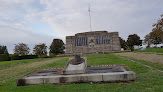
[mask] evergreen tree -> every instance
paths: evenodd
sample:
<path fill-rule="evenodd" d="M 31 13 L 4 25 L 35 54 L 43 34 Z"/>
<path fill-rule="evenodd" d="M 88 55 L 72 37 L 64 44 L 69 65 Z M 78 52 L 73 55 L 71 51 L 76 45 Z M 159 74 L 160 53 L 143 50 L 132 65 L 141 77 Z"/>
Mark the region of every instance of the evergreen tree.
<path fill-rule="evenodd" d="M 8 51 L 6 46 L 1 46 L 0 44 L 0 54 L 8 54 Z"/>
<path fill-rule="evenodd" d="M 65 47 L 63 41 L 60 39 L 53 39 L 53 43 L 52 41 L 50 48 L 50 53 L 52 53 L 56 55 L 59 54 L 63 54 L 64 52 Z"/>
<path fill-rule="evenodd" d="M 121 49 L 122 47 L 125 51 L 127 49 L 127 45 L 126 41 L 121 38 L 122 37 L 119 37 L 120 41 Z"/>
<path fill-rule="evenodd" d="M 141 45 L 142 44 L 142 40 L 140 40 L 140 37 L 136 34 L 132 34 L 134 35 L 129 35 L 127 40 L 127 44 L 131 51 L 132 50 L 133 51 L 134 50 L 133 46 L 136 45 Z"/>

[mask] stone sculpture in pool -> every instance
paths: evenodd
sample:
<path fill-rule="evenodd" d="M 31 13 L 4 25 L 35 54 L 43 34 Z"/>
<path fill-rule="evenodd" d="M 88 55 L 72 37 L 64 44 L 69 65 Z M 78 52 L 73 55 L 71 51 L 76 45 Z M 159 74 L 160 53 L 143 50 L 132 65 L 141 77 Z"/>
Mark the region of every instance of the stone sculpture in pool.
<path fill-rule="evenodd" d="M 136 76 L 134 72 L 130 70 L 130 68 L 124 65 L 103 65 L 91 66 L 87 66 L 87 59 L 86 57 L 82 57 L 82 58 L 78 55 L 76 55 L 75 58 L 70 58 L 67 64 L 64 68 L 56 68 L 44 69 L 36 71 L 25 76 L 17 80 L 17 85 L 19 86 L 30 85 L 47 84 L 47 83 L 54 84 L 59 84 L 72 83 L 76 83 L 93 82 L 97 83 L 106 82 L 123 82 L 134 81 L 136 78 Z"/>

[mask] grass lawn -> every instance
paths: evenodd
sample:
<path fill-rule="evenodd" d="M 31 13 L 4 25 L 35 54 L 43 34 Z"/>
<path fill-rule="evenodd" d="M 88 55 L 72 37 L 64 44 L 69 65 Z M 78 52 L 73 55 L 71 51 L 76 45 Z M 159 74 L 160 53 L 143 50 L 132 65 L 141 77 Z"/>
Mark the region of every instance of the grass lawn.
<path fill-rule="evenodd" d="M 115 55 L 109 54 L 105 54 L 101 55 L 91 55 L 87 56 L 88 66 L 93 65 L 100 65 L 119 64 L 124 64 L 131 68 L 136 74 L 137 79 L 136 80 L 136 81 L 129 83 L 106 83 L 100 84 L 88 83 L 76 84 L 72 83 L 67 85 L 53 85 L 49 84 L 43 85 L 23 86 L 16 86 L 16 79 L 19 77 L 16 77 L 10 80 L 0 84 L 0 91 L 3 92 L 45 92 L 163 92 L 163 74 L 145 67 L 134 63 L 126 60 L 127 59 L 120 58 Z M 68 58 L 63 58 L 65 59 L 60 58 L 60 59 L 53 63 L 45 66 L 41 67 L 42 69 L 47 68 L 61 68 L 65 66 L 68 60 Z M 22 76 L 26 74 L 22 74 L 21 76 Z M 21 69 L 20 71 L 22 71 Z"/>
<path fill-rule="evenodd" d="M 11 64 L 15 63 L 26 62 L 36 61 L 41 60 L 39 61 L 48 59 L 50 58 L 36 58 L 34 59 L 26 59 L 18 60 L 6 61 L 0 61 L 0 66 L 3 65 Z"/>
<path fill-rule="evenodd" d="M 131 57 L 123 56 L 124 57 L 128 58 L 141 63 L 147 65 L 158 69 L 162 71 L 163 71 L 163 65 L 162 64 L 150 62 L 150 63 L 146 61 L 142 60 L 135 59 Z"/>
<path fill-rule="evenodd" d="M 42 62 L 40 61 L 51 59 L 49 58 L 36 58 L 34 59 L 27 59 L 19 60 L 5 61 L 0 61 L 0 70 L 5 69 L 12 67 L 13 67 L 25 64 L 35 62 Z M 12 66 L 12 64 L 13 64 L 13 65 Z"/>
<path fill-rule="evenodd" d="M 136 52 L 145 52 L 158 53 L 163 53 L 163 48 L 149 48 L 145 50 L 135 51 Z"/>

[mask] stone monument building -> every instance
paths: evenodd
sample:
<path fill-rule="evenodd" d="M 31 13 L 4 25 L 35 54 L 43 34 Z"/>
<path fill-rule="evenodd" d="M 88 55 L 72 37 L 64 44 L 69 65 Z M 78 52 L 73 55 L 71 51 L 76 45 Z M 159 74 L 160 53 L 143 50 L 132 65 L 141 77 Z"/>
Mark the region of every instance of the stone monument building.
<path fill-rule="evenodd" d="M 118 32 L 109 32 L 109 33 L 106 31 L 93 31 L 89 32 L 79 33 L 75 34 L 75 36 L 67 36 L 66 39 L 66 54 L 89 54 L 100 53 L 104 53 L 117 52 L 121 50 L 120 42 L 119 37 L 119 36 Z"/>

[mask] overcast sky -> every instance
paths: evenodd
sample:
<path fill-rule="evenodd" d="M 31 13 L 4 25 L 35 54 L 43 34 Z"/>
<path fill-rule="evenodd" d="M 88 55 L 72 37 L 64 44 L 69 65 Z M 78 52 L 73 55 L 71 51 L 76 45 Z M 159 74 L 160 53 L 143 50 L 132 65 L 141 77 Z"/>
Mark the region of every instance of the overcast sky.
<path fill-rule="evenodd" d="M 61 38 L 65 43 L 65 37 L 70 35 L 74 35 L 75 33 L 84 32 L 90 31 L 89 24 L 88 6 L 90 2 L 91 8 L 92 23 L 92 27 L 93 31 L 106 30 L 109 32 L 119 32 L 120 37 L 126 40 L 129 34 L 138 34 L 143 40 L 145 35 L 152 31 L 152 24 L 156 23 L 160 16 L 163 12 L 163 0 L 0 0 L 0 45 L 6 45 L 9 51 L 9 53 L 13 53 L 14 44 L 21 43 L 26 43 L 31 49 L 31 53 L 35 44 L 44 43 L 49 46 L 54 38 Z"/>

